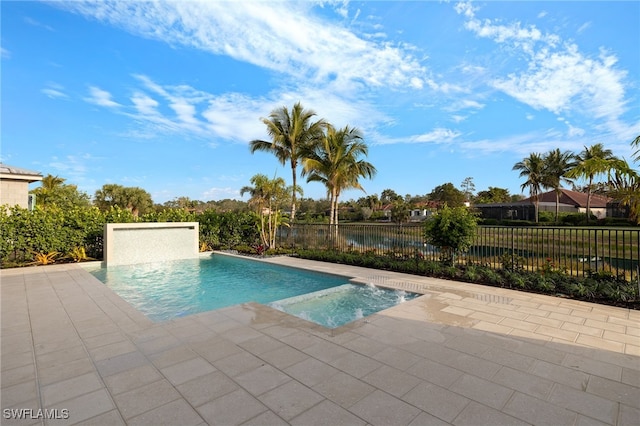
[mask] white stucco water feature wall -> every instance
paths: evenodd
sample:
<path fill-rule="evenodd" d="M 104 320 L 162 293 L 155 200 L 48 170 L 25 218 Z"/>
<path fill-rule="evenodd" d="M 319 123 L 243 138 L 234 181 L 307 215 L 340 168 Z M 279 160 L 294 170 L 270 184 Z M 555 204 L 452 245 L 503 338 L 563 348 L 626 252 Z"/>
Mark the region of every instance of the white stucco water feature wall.
<path fill-rule="evenodd" d="M 164 261 L 194 258 L 199 257 L 199 222 L 159 222 L 157 223 L 113 223 L 105 224 L 104 233 L 104 261 L 107 266 Z"/>

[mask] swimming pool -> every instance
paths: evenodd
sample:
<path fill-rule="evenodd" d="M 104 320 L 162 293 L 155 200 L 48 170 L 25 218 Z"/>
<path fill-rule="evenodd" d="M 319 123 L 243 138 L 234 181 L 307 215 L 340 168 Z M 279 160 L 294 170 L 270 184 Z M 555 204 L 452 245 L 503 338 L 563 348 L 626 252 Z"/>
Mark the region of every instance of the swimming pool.
<path fill-rule="evenodd" d="M 372 285 L 354 284 L 346 284 L 269 303 L 268 305 L 279 310 L 322 325 L 329 328 L 335 328 L 345 324 L 365 317 L 419 296 L 419 294 L 376 287 Z"/>
<path fill-rule="evenodd" d="M 305 300 L 316 298 L 330 301 L 325 295 L 333 293 L 328 289 L 339 289 L 350 281 L 347 277 L 292 268 L 229 256 L 216 254 L 212 256 L 193 259 L 154 263 L 115 266 L 88 271 L 125 300 L 152 320 L 162 321 L 248 302 L 267 304 L 282 301 L 289 307 L 296 296 L 308 295 Z M 363 316 L 372 309 L 361 307 L 366 302 L 353 300 L 346 304 L 321 305 L 315 302 L 314 309 L 349 309 L 353 312 L 361 308 Z M 304 312 L 288 312 L 328 327 L 342 326 L 334 320 L 322 322 L 322 315 L 311 314 L 307 308 Z M 376 311 L 395 305 L 400 299 L 392 297 L 386 299 L 392 303 L 380 308 Z M 339 317 L 347 319 L 348 315 L 340 313 Z M 344 323 L 357 319 L 357 316 Z"/>

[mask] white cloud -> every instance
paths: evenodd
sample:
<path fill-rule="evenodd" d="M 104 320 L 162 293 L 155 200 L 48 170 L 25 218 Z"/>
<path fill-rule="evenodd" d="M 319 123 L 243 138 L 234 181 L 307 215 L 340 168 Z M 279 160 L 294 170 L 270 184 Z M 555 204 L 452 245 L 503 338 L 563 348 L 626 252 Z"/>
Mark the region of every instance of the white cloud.
<path fill-rule="evenodd" d="M 426 133 L 397 138 L 389 138 L 380 136 L 370 145 L 382 145 L 404 143 L 416 144 L 419 143 L 451 143 L 462 134 L 458 131 L 444 128 L 437 128 Z"/>
<path fill-rule="evenodd" d="M 570 138 L 576 137 L 580 137 L 585 135 L 585 130 L 577 127 L 572 126 L 570 123 L 567 123 L 568 127 L 568 133 L 567 133 Z"/>
<path fill-rule="evenodd" d="M 112 96 L 110 93 L 95 86 L 90 86 L 89 89 L 90 93 L 90 97 L 85 98 L 86 101 L 97 105 L 110 108 L 118 107 L 121 105 L 116 102 L 112 100 Z"/>
<path fill-rule="evenodd" d="M 206 120 L 205 126 L 215 135 L 224 139 L 237 141 L 248 142 L 253 139 L 264 138 L 265 126 L 260 122 L 259 117 L 263 116 L 267 116 L 271 109 L 267 107 L 265 100 L 255 99 L 236 93 L 230 93 L 210 99 L 207 106 L 202 115 Z"/>
<path fill-rule="evenodd" d="M 61 85 L 54 82 L 48 82 L 45 88 L 41 89 L 41 93 L 42 93 L 49 97 L 53 99 L 65 99 L 69 97 L 64 91 L 66 89 Z"/>
<path fill-rule="evenodd" d="M 303 79 L 318 83 L 333 77 L 349 85 L 364 83 L 373 87 L 410 88 L 421 89 L 425 76 L 425 69 L 411 53 L 412 46 L 394 44 L 390 42 L 366 40 L 340 24 L 320 19 L 314 12 L 315 3 L 305 2 L 138 2 L 75 1 L 53 4 L 119 27 L 133 34 L 166 42 L 195 48 L 216 54 L 224 54 L 239 60 L 282 73 L 296 79 Z"/>
<path fill-rule="evenodd" d="M 526 69 L 513 72 L 505 76 L 494 78 L 490 84 L 495 88 L 518 100 L 538 110 L 545 109 L 555 114 L 565 113 L 570 111 L 581 113 L 604 124 L 610 130 L 626 127 L 620 123 L 620 117 L 626 112 L 625 87 L 626 71 L 616 68 L 617 59 L 615 55 L 603 50 L 597 57 L 589 56 L 581 52 L 576 44 L 563 41 L 558 35 L 545 33 L 533 25 L 524 28 L 518 21 L 505 25 L 487 19 L 483 20 L 476 17 L 477 9 L 473 9 L 470 4 L 464 3 L 456 6 L 456 10 L 466 18 L 465 27 L 480 37 L 488 38 L 502 45 L 509 45 L 516 53 L 520 51 L 527 64 Z"/>
<path fill-rule="evenodd" d="M 239 200 L 242 198 L 238 189 L 229 187 L 220 188 L 216 187 L 212 187 L 202 193 L 201 200 L 212 200 L 235 199 Z"/>
<path fill-rule="evenodd" d="M 454 112 L 466 109 L 474 109 L 479 110 L 484 108 L 486 105 L 475 100 L 469 99 L 463 99 L 452 102 L 454 103 L 449 106 L 442 108 L 446 111 Z"/>
<path fill-rule="evenodd" d="M 5 48 L 4 47 L 0 47 L 0 57 L 4 59 L 8 59 L 11 58 L 11 52 Z"/>
<path fill-rule="evenodd" d="M 86 181 L 86 176 L 89 171 L 89 163 L 95 162 L 98 158 L 92 156 L 91 154 L 86 153 L 82 154 L 67 155 L 62 158 L 56 156 L 52 157 L 51 161 L 46 165 L 49 169 L 53 169 L 53 172 L 45 172 L 57 175 L 67 180 L 68 183 L 80 184 L 82 190 L 82 183 Z"/>
<path fill-rule="evenodd" d="M 506 152 L 512 152 L 524 158 L 533 152 L 542 153 L 547 152 L 552 149 L 559 148 L 562 150 L 574 150 L 581 148 L 580 142 L 567 142 L 565 134 L 555 131 L 543 132 L 538 131 L 528 133 L 511 135 L 501 138 L 462 141 L 459 145 L 466 151 L 483 154 L 492 154 Z"/>
<path fill-rule="evenodd" d="M 577 33 L 580 34 L 582 33 L 591 26 L 591 22 L 589 21 L 590 22 L 586 22 L 577 29 Z"/>
<path fill-rule="evenodd" d="M 496 79 L 493 85 L 516 99 L 537 109 L 546 109 L 556 114 L 575 108 L 576 104 L 596 118 L 616 119 L 625 111 L 624 90 L 623 81 L 627 73 L 613 68 L 617 58 L 603 54 L 599 59 L 587 58 L 580 53 L 576 45 L 567 45 L 563 51 L 555 52 L 542 48 L 531 60 L 527 72 L 513 73 L 502 79 Z"/>
<path fill-rule="evenodd" d="M 141 92 L 136 92 L 131 98 L 132 103 L 139 114 L 143 116 L 156 116 L 160 113 L 156 110 L 159 104 L 156 100 Z"/>
<path fill-rule="evenodd" d="M 24 20 L 27 24 L 37 27 L 45 29 L 48 31 L 56 31 L 50 26 L 42 23 L 30 17 L 25 17 Z"/>

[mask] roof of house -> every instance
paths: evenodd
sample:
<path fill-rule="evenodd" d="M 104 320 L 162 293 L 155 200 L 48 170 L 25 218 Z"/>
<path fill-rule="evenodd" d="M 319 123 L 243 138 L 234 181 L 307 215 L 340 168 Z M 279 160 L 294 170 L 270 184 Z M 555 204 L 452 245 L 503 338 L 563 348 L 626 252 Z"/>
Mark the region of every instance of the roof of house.
<path fill-rule="evenodd" d="M 587 202 L 588 194 L 562 188 L 560 191 L 559 203 L 562 204 L 573 205 L 573 206 L 586 208 Z M 590 205 L 591 208 L 604 208 L 612 199 L 608 197 L 597 194 L 591 194 Z M 556 195 L 555 191 L 550 191 L 538 195 L 538 202 L 555 203 L 556 201 Z M 521 203 L 533 203 L 533 196 L 526 199 L 519 202 Z"/>
<path fill-rule="evenodd" d="M 41 181 L 43 177 L 40 172 L 30 170 L 16 167 L 1 163 L 0 164 L 0 177 L 7 179 L 26 180 L 30 182 Z"/>

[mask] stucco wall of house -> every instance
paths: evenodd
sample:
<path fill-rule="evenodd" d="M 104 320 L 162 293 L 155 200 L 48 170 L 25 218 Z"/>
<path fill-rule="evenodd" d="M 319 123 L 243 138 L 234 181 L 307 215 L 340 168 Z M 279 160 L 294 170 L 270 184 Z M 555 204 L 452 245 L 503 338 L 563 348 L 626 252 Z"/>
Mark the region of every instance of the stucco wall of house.
<path fill-rule="evenodd" d="M 28 208 L 28 203 L 29 181 L 5 179 L 4 178 L 0 180 L 0 205 L 7 205 L 12 206 L 17 205 L 23 208 Z"/>

